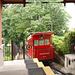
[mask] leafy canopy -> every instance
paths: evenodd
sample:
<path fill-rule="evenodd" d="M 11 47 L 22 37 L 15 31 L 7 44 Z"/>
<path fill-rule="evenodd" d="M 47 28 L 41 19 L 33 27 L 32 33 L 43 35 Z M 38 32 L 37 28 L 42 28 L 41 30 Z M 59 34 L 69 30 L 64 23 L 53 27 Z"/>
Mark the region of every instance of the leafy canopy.
<path fill-rule="evenodd" d="M 53 31 L 57 34 L 61 32 L 62 30 L 66 30 L 66 31 L 68 30 L 67 23 L 68 22 L 70 17 L 68 13 L 64 10 L 64 6 L 61 4 L 53 3 L 43 4 L 42 5 L 39 1 L 41 0 L 36 0 L 34 1 L 38 1 L 38 3 L 27 4 L 25 8 L 21 5 L 5 5 L 5 7 L 3 7 L 2 16 L 2 34 L 5 39 L 7 39 L 7 41 L 8 43 L 8 40 L 12 40 L 16 42 L 17 43 L 21 42 L 24 38 L 28 36 L 27 32 L 36 32 L 49 31 L 51 28 L 51 22 L 53 22 Z M 51 0 L 43 0 L 46 1 L 53 1 Z M 60 0 L 56 0 L 54 1 L 58 1 Z"/>

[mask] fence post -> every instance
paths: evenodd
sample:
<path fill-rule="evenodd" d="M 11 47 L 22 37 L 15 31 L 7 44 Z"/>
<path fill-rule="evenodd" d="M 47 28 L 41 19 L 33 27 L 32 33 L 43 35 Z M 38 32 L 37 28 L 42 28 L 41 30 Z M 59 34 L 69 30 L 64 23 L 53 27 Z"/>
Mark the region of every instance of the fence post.
<path fill-rule="evenodd" d="M 12 61 L 13 59 L 13 41 L 11 41 L 11 51 Z"/>
<path fill-rule="evenodd" d="M 23 40 L 23 59 L 25 59 L 25 40 Z"/>

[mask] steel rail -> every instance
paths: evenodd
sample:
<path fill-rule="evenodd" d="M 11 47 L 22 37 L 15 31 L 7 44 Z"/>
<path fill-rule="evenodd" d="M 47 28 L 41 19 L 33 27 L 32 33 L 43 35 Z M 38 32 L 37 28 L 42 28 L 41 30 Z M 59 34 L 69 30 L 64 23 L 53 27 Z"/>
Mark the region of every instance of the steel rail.
<path fill-rule="evenodd" d="M 51 66 L 49 67 L 59 72 L 63 75 L 68 75 L 63 72 L 59 70 L 58 69 Z"/>
<path fill-rule="evenodd" d="M 70 73 L 65 73 L 59 70 L 51 65 L 48 66 L 52 69 L 53 69 L 58 72 L 62 74 L 63 75 L 73 75 L 71 73 L 69 74 Z"/>

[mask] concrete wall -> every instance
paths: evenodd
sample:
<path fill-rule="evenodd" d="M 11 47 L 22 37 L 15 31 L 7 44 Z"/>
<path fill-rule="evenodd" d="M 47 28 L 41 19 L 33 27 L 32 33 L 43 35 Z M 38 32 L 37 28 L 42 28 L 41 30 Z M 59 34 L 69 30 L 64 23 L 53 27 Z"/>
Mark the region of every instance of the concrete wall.
<path fill-rule="evenodd" d="M 0 48 L 0 66 L 2 66 L 4 64 L 3 59 L 3 45 L 1 45 Z"/>
<path fill-rule="evenodd" d="M 73 73 L 71 74 L 75 75 L 75 54 L 69 54 L 65 55 L 65 68 L 68 73 Z"/>
<path fill-rule="evenodd" d="M 0 1 L 0 47 L 2 43 L 2 9 L 1 4 L 1 0 Z"/>

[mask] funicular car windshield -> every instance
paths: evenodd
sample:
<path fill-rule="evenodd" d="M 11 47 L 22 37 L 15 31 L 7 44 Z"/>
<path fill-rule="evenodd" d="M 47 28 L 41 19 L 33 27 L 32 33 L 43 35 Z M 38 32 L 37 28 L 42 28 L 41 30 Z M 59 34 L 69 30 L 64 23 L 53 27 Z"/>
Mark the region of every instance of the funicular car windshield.
<path fill-rule="evenodd" d="M 41 40 L 34 40 L 34 46 L 45 45 L 49 45 L 49 39 L 45 39 Z"/>
<path fill-rule="evenodd" d="M 38 40 L 34 40 L 34 46 L 38 46 Z"/>
<path fill-rule="evenodd" d="M 40 40 L 40 45 L 44 45 L 44 40 Z"/>
<path fill-rule="evenodd" d="M 45 45 L 49 45 L 49 39 L 45 39 Z"/>

